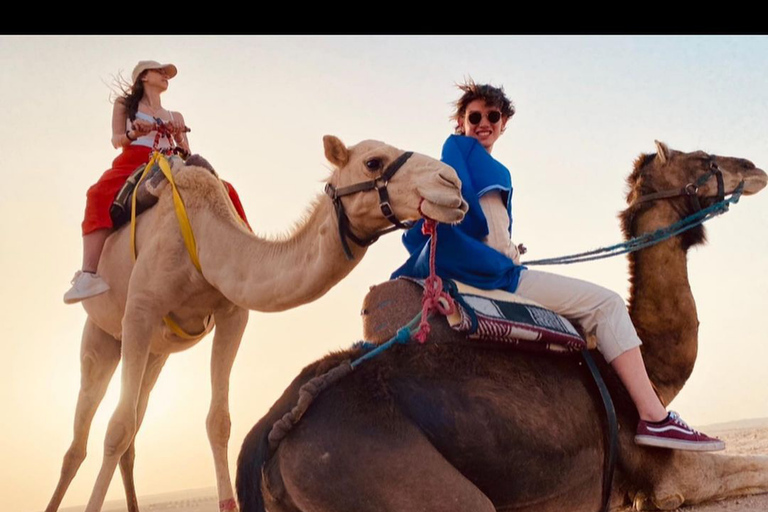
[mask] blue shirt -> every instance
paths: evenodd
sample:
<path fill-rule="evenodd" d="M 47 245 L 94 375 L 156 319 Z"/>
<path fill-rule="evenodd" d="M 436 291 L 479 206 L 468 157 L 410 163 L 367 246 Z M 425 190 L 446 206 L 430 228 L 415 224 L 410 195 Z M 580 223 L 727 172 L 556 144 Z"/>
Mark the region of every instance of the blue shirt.
<path fill-rule="evenodd" d="M 525 267 L 514 263 L 510 258 L 487 245 L 483 241 L 489 233 L 487 222 L 479 202 L 481 196 L 492 190 L 499 190 L 506 205 L 510 221 L 509 231 L 511 237 L 511 200 L 513 191 L 510 174 L 507 168 L 492 157 L 475 138 L 451 134 L 443 145 L 441 160 L 455 169 L 462 183 L 461 194 L 470 207 L 466 215 L 459 225 L 437 224 L 437 236 L 436 273 L 442 278 L 453 279 L 481 289 L 501 289 L 511 292 L 516 290 L 521 272 Z M 429 275 L 430 238 L 421 232 L 423 219 L 403 234 L 402 241 L 409 253 L 407 261 L 392 274 L 391 278 L 402 276 L 425 278 Z"/>

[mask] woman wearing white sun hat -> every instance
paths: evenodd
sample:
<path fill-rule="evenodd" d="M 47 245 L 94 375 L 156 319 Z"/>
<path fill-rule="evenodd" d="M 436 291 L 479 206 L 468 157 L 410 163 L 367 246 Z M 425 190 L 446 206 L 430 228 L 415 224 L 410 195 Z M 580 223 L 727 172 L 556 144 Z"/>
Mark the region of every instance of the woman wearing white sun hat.
<path fill-rule="evenodd" d="M 123 150 L 112 163 L 112 165 L 88 191 L 84 219 L 82 223 L 83 245 L 83 258 L 81 270 L 77 271 L 72 281 L 72 287 L 64 294 L 64 303 L 71 304 L 106 292 L 110 286 L 96 273 L 103 246 L 113 227 L 109 212 L 110 205 L 127 179 L 137 167 L 148 162 L 155 143 L 157 132 L 155 128 L 158 123 L 163 123 L 169 130 L 173 141 L 168 137 L 159 137 L 157 149 L 167 149 L 175 145 L 190 153 L 184 118 L 181 113 L 165 109 L 161 103 L 161 94 L 167 90 L 169 81 L 179 72 L 174 64 L 164 64 L 151 60 L 141 60 L 134 68 L 131 75 L 131 83 L 117 82 L 122 94 L 114 102 L 112 118 L 112 146 Z M 235 189 L 227 184 L 230 196 L 241 217 L 246 218 Z"/>

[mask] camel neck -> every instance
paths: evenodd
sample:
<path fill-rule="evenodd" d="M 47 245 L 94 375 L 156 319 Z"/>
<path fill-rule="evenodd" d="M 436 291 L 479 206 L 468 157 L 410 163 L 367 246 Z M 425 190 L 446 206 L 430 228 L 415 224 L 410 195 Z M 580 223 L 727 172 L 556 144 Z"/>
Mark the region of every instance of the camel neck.
<path fill-rule="evenodd" d="M 698 317 L 687 274 L 687 254 L 680 237 L 676 237 L 630 255 L 631 286 L 630 297 L 630 315 L 643 343 L 642 350 L 648 373 L 665 406 L 675 397 L 691 374 L 696 357 L 698 340 Z M 656 230 L 679 220 L 679 216 L 669 202 L 659 201 L 651 208 L 638 216 L 634 236 Z"/>
<path fill-rule="evenodd" d="M 210 230 L 214 235 L 200 252 L 205 277 L 231 301 L 240 306 L 252 310 L 271 312 L 283 311 L 318 299 L 348 274 L 359 262 L 367 250 L 349 243 L 354 259 L 348 260 L 345 255 L 339 237 L 337 223 L 331 201 L 321 194 L 315 201 L 312 209 L 305 222 L 295 229 L 291 236 L 273 240 L 263 239 L 246 232 L 240 227 L 230 222 Z"/>

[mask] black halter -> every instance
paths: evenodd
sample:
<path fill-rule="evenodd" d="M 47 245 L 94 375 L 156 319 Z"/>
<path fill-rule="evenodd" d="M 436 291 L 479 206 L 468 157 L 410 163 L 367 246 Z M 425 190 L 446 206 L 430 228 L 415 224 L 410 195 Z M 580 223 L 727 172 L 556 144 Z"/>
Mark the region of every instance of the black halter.
<path fill-rule="evenodd" d="M 710 156 L 709 170 L 694 182 L 689 183 L 681 189 L 672 189 L 653 193 L 642 196 L 635 201 L 633 204 L 665 198 L 670 198 L 684 196 L 688 197 L 689 201 L 694 213 L 699 212 L 701 209 L 698 193 L 699 188 L 705 184 L 713 175 L 717 181 L 717 193 L 716 198 L 717 202 L 723 201 L 725 194 L 723 173 L 715 161 L 714 156 Z"/>
<path fill-rule="evenodd" d="M 337 189 L 330 183 L 326 184 L 325 193 L 331 198 L 337 215 L 340 239 L 347 259 L 353 259 L 347 240 L 347 237 L 360 247 L 367 247 L 376 241 L 382 235 L 398 229 L 408 229 L 413 226 L 413 222 L 402 222 L 395 216 L 389 200 L 387 185 L 392 177 L 414 153 L 406 151 L 390 164 L 379 177 L 372 180 Z M 379 206 L 384 216 L 391 222 L 393 226 L 378 232 L 366 239 L 360 239 L 351 230 L 348 217 L 345 212 L 340 197 L 377 189 L 379 197 Z"/>

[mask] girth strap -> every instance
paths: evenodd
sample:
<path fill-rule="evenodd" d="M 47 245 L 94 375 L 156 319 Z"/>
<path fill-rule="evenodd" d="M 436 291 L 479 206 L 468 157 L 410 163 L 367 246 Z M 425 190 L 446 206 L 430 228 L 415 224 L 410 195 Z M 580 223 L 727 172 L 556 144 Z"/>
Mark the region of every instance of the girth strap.
<path fill-rule="evenodd" d="M 197 339 L 211 330 L 213 326 L 213 315 L 208 315 L 204 320 L 204 324 L 203 331 L 197 334 L 190 334 L 185 331 L 168 315 L 162 317 L 165 324 L 174 334 L 183 339 L 190 340 Z"/>
<path fill-rule="evenodd" d="M 608 512 L 609 508 L 612 489 L 612 484 L 618 453 L 618 424 L 615 409 L 610 394 L 600 373 L 599 369 L 587 349 L 581 352 L 586 364 L 589 369 L 600 394 L 606 414 L 607 426 L 607 431 L 605 437 L 605 446 L 604 467 L 602 491 L 602 503 L 601 512 Z"/>

